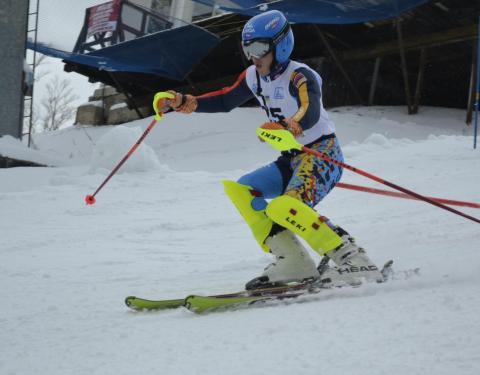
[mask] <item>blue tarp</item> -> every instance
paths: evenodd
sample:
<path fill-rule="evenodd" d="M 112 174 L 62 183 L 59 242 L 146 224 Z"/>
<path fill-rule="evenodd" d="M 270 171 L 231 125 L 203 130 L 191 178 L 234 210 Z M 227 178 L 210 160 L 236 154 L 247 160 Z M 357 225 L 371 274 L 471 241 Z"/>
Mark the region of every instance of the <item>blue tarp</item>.
<path fill-rule="evenodd" d="M 217 36 L 197 26 L 191 25 L 184 26 L 147 35 L 143 37 L 124 42 L 89 53 L 83 54 L 68 52 L 53 48 L 41 43 L 35 45 L 31 42 L 27 42 L 27 47 L 45 55 L 62 59 L 66 61 L 94 67 L 100 70 L 145 73 L 153 74 L 179 81 L 183 80 L 188 74 L 220 41 Z"/>
<path fill-rule="evenodd" d="M 334 24 L 348 24 L 359 23 L 390 18 L 395 17 L 408 10 L 423 4 L 431 0 L 280 0 L 267 3 L 263 0 L 192 0 L 200 3 L 213 6 L 215 2 L 221 9 L 235 13 L 252 16 L 261 13 L 262 11 L 276 9 L 282 11 L 287 17 L 290 22 L 297 23 Z"/>

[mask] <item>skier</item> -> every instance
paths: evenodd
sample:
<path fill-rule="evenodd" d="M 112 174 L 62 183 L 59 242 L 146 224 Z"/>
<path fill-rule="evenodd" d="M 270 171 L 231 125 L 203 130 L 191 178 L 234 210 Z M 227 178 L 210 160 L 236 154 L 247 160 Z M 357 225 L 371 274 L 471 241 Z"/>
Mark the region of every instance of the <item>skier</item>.
<path fill-rule="evenodd" d="M 319 280 L 326 285 L 333 285 L 357 283 L 364 279 L 368 281 L 383 281 L 382 275 L 376 266 L 346 231 L 312 210 L 332 189 L 341 178 L 342 168 L 309 154 L 294 150 L 282 153 L 276 161 L 243 176 L 237 181 L 224 181 L 224 190 L 252 230 L 254 237 L 262 248 L 275 256 L 275 261 L 265 269 L 263 273 L 246 284 L 246 289 L 252 289 L 278 286 L 291 281 Z M 171 109 L 181 113 L 204 112 L 228 112 L 255 97 L 270 120 L 261 126 L 265 129 L 288 129 L 301 144 L 324 153 L 333 159 L 343 161 L 342 151 L 334 132 L 335 128 L 323 106 L 321 88 L 322 80 L 318 73 L 306 65 L 289 59 L 295 43 L 293 33 L 285 15 L 275 9 L 252 17 L 245 25 L 242 32 L 242 44 L 244 55 L 254 63 L 243 72 L 232 86 L 196 97 L 171 91 L 172 99 L 164 98 L 154 99 L 154 108 L 157 113 L 163 113 Z M 311 247 L 325 259 L 318 267 L 295 234 L 303 237 Z M 328 259 L 332 260 L 336 266 L 328 267 Z"/>

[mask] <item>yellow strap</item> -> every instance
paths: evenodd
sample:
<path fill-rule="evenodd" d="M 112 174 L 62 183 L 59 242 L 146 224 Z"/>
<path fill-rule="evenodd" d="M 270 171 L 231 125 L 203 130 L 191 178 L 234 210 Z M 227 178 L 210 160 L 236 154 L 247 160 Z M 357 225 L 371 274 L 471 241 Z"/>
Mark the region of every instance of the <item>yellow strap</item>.
<path fill-rule="evenodd" d="M 162 99 L 174 99 L 175 95 L 169 92 L 159 92 L 155 94 L 152 105 L 156 114 L 155 119 L 159 122 L 162 116 L 164 114 L 160 112 L 158 110 L 158 101 Z"/>
<path fill-rule="evenodd" d="M 276 198 L 270 202 L 266 209 L 266 214 L 276 223 L 290 230 L 301 237 L 306 240 L 313 249 L 322 256 L 341 245 L 342 241 L 341 237 L 337 234 L 322 220 L 317 212 L 302 202 L 292 197 L 285 195 Z"/>

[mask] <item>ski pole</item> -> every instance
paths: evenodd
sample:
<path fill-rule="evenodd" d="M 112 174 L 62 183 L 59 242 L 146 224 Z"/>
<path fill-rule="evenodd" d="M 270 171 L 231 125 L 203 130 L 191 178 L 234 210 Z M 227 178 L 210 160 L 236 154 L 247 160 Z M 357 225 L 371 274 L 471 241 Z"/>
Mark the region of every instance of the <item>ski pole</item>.
<path fill-rule="evenodd" d="M 416 198 L 411 196 L 404 193 L 397 192 L 384 190 L 375 188 L 340 182 L 335 185 L 338 187 L 352 190 L 365 192 L 375 194 L 388 196 L 406 199 L 419 200 Z M 428 198 L 438 202 L 448 205 L 468 207 L 473 208 L 480 209 L 480 203 L 462 201 L 432 197 L 428 197 Z"/>
<path fill-rule="evenodd" d="M 286 151 L 294 149 L 302 151 L 321 158 L 336 165 L 375 181 L 418 199 L 436 206 L 478 223 L 480 223 L 480 219 L 474 217 L 445 205 L 422 195 L 407 189 L 367 172 L 339 161 L 331 158 L 326 154 L 309 148 L 297 142 L 292 133 L 287 130 L 279 129 L 269 129 L 257 128 L 256 134 L 263 140 L 268 143 L 274 148 L 281 151 Z"/>
<path fill-rule="evenodd" d="M 92 205 L 96 203 L 95 196 L 106 184 L 120 168 L 135 151 L 157 123 L 161 120 L 163 114 L 156 111 L 156 115 L 144 132 L 134 145 L 132 146 L 128 152 L 100 185 L 92 195 L 88 195 L 84 198 L 87 205 Z M 167 92 L 160 92 L 155 95 L 154 102 L 154 109 L 158 108 L 157 107 L 157 102 L 161 99 L 171 99 L 175 97 L 172 94 Z"/>

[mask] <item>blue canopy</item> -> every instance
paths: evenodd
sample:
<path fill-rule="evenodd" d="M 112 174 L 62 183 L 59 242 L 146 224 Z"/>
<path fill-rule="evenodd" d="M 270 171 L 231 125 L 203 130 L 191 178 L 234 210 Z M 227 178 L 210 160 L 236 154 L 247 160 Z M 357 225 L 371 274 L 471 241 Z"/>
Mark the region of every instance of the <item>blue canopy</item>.
<path fill-rule="evenodd" d="M 183 80 L 188 74 L 220 41 L 217 36 L 195 25 L 187 25 L 178 28 L 161 31 L 85 54 L 72 53 L 53 48 L 41 43 L 34 45 L 31 41 L 27 42 L 27 48 L 35 50 L 40 53 L 53 57 L 62 59 L 66 61 L 93 67 L 99 70 L 127 72 L 148 73 L 179 81 Z"/>
<path fill-rule="evenodd" d="M 200 3 L 212 6 L 216 4 L 221 9 L 235 13 L 253 16 L 267 10 L 272 10 L 274 9 L 282 11 L 290 22 L 297 23 L 334 24 L 346 24 L 359 23 L 390 18 L 395 17 L 408 10 L 416 7 L 431 0 L 300 0 L 280 0 L 267 3 L 263 0 L 192 0 Z"/>

